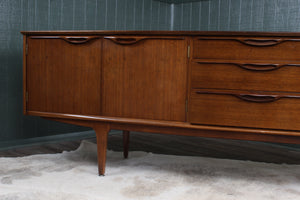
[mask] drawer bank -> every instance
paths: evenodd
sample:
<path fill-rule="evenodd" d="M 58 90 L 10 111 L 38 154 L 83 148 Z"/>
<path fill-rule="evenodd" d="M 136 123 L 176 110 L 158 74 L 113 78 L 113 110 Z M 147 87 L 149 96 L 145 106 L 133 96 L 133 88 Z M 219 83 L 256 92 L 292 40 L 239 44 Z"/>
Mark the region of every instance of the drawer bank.
<path fill-rule="evenodd" d="M 23 31 L 24 107 L 24 114 L 38 116 L 51 120 L 94 128 L 97 138 L 98 165 L 99 175 L 104 175 L 108 132 L 112 129 L 123 130 L 124 146 L 124 157 L 128 154 L 129 131 L 134 131 L 217 138 L 288 143 L 300 144 L 300 33 L 236 32 L 163 31 Z"/>

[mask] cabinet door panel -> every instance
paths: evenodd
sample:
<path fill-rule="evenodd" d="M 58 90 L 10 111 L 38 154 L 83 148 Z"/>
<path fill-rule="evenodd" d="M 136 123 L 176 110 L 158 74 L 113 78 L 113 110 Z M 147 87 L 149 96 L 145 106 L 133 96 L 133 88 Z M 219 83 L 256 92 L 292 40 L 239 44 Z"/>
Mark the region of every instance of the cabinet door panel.
<path fill-rule="evenodd" d="M 118 38 L 112 37 L 106 37 L 103 42 L 103 111 L 103 115 L 121 117 L 149 119 L 164 120 L 185 121 L 186 84 L 187 80 L 187 42 L 182 38 L 177 38 L 131 37 L 122 37 Z"/>
<path fill-rule="evenodd" d="M 27 86 L 28 96 L 27 111 L 37 111 L 61 113 L 100 115 L 100 108 L 101 104 L 100 99 L 101 55 L 101 40 L 94 38 L 90 40 L 85 37 L 82 40 L 78 37 L 71 38 L 67 37 L 58 38 L 52 37 L 40 37 L 28 39 L 27 71 Z"/>

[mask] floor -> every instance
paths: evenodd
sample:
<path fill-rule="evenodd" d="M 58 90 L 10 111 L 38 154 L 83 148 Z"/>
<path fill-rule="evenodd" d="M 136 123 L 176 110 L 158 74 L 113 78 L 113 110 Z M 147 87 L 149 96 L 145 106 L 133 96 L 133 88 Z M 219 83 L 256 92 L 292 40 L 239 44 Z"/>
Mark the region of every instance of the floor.
<path fill-rule="evenodd" d="M 132 132 L 130 138 L 130 151 L 142 151 L 151 152 L 159 154 L 184 155 L 191 156 L 198 156 L 222 158 L 242 160 L 247 160 L 273 163 L 277 163 L 300 164 L 300 149 L 293 148 L 269 143 L 255 142 L 232 140 L 214 139 L 195 137 L 179 136 L 144 133 L 138 133 Z M 80 140 L 71 141 L 66 141 L 54 143 L 50 143 L 41 145 L 35 145 L 27 147 L 13 149 L 4 151 L 0 151 L 0 157 L 16 157 L 37 154 L 48 154 L 74 150 L 80 145 Z M 118 133 L 109 134 L 108 141 L 108 149 L 116 151 L 122 151 L 122 136 L 121 132 L 116 132 Z M 95 138 L 89 138 L 88 140 L 95 142 Z"/>

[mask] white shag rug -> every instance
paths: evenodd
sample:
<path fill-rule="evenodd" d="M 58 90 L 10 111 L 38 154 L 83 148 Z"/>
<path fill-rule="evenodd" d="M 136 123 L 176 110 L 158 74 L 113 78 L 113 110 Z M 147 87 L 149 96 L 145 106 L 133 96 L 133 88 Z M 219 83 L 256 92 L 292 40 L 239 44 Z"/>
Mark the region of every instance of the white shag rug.
<path fill-rule="evenodd" d="M 164 155 L 160 155 L 142 152 L 130 152 L 129 159 L 123 159 L 121 152 L 108 151 L 106 170 L 106 176 L 97 176 L 97 160 L 95 144 L 84 141 L 79 148 L 75 151 L 58 154 L 35 155 L 26 157 L 14 158 L 0 158 L 0 200 L 125 200 L 129 199 L 148 200 L 231 200 L 300 200 L 300 165 L 283 165 L 221 159 Z"/>

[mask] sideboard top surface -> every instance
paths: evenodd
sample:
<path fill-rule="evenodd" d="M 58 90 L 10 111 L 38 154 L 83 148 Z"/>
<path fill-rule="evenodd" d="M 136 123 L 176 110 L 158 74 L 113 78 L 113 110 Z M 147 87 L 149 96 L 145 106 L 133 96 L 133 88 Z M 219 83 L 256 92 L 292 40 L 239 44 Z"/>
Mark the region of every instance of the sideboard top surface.
<path fill-rule="evenodd" d="M 235 36 L 254 36 L 252 35 L 259 36 L 271 36 L 292 37 L 300 37 L 300 32 L 255 32 L 250 31 L 246 32 L 228 31 L 120 31 L 98 30 L 84 30 L 68 31 L 64 31 L 60 30 L 58 31 L 22 31 L 20 32 L 24 35 L 161 35 L 188 36 L 230 36 L 228 35 Z"/>

